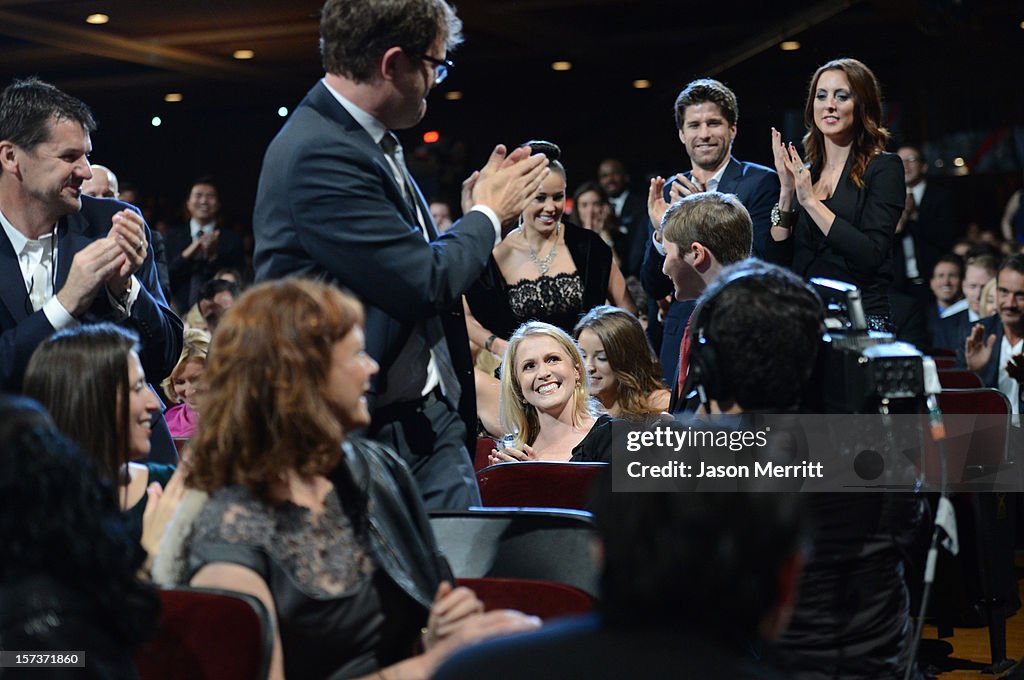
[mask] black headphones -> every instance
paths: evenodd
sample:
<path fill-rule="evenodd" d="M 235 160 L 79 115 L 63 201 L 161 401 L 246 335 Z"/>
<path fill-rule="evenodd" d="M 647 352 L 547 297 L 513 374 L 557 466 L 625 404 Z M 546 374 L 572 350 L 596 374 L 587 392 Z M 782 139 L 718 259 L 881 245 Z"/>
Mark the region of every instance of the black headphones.
<path fill-rule="evenodd" d="M 707 410 L 711 399 L 718 401 L 733 396 L 733 389 L 721 367 L 713 339 L 708 336 L 707 332 L 716 302 L 724 291 L 741 279 L 769 274 L 771 270 L 767 270 L 760 266 L 742 268 L 730 274 L 727 279 L 717 283 L 711 292 L 700 299 L 691 317 L 690 328 L 691 345 L 688 363 L 688 372 L 682 395 L 684 397 L 696 390 L 701 403 Z M 804 287 L 817 299 L 817 294 L 804 282 Z"/>

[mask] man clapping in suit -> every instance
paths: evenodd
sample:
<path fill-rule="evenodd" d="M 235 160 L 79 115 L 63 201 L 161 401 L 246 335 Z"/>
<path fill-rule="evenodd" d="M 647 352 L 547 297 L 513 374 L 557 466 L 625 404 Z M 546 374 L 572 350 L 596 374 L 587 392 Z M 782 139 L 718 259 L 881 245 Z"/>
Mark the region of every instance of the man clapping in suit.
<path fill-rule="evenodd" d="M 426 114 L 426 96 L 454 67 L 447 54 L 461 42 L 461 22 L 444 0 L 405 0 L 383 3 L 372 0 L 327 0 L 321 14 L 321 54 L 326 75 L 309 92 L 267 150 L 260 178 L 254 216 L 256 280 L 261 281 L 291 275 L 320 276 L 354 292 L 366 306 L 366 350 L 381 366 L 368 394 L 372 419 L 368 434 L 390 445 L 411 466 L 428 509 L 463 508 L 480 502 L 467 445 L 475 440 L 475 393 L 461 296 L 479 276 L 499 239 L 501 223 L 521 213 L 546 173 L 546 159 L 523 148 L 506 155 L 505 147 L 497 146 L 486 166 L 471 177 L 464 189 L 464 217 L 438 238 L 427 204 L 405 166 L 401 145 L 391 131 L 415 126 Z"/>

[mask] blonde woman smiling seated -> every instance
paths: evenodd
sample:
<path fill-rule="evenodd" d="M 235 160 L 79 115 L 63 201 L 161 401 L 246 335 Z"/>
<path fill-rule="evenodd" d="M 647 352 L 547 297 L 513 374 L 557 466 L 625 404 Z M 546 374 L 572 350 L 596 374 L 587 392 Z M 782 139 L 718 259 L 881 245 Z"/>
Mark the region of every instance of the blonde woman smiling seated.
<path fill-rule="evenodd" d="M 559 328 L 548 323 L 532 321 L 521 325 L 508 341 L 501 372 L 500 419 L 504 431 L 514 436 L 514 441 L 501 450 L 493 449 L 489 459 L 492 464 L 525 461 L 568 461 L 580 447 L 584 447 L 596 423 L 593 403 L 588 393 L 588 378 L 579 349 L 571 337 Z"/>

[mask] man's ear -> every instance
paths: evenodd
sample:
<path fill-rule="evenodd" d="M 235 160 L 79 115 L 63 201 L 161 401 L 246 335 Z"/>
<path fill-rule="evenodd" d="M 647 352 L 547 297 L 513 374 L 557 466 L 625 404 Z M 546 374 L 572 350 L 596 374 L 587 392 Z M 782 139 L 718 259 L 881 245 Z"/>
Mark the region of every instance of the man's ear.
<path fill-rule="evenodd" d="M 706 266 L 710 263 L 710 251 L 696 240 L 690 245 L 690 251 L 693 256 L 693 264 L 694 268 L 699 269 Z"/>
<path fill-rule="evenodd" d="M 398 67 L 398 60 L 403 56 L 403 51 L 401 47 L 394 46 L 385 51 L 378 65 L 380 77 L 385 81 L 389 81 L 394 79 L 397 73 Z"/>
<path fill-rule="evenodd" d="M 4 172 L 8 172 L 13 174 L 17 174 L 18 168 L 18 159 L 17 157 L 19 149 L 14 143 L 8 140 L 0 141 L 0 167 Z"/>

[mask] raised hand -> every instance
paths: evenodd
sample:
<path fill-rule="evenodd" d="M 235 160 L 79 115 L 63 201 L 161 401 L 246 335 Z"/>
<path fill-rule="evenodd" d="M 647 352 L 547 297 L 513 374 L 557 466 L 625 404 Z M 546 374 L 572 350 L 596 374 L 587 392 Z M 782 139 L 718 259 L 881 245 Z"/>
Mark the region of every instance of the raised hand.
<path fill-rule="evenodd" d="M 657 238 L 660 243 L 662 232 L 662 223 L 664 216 L 668 209 L 669 205 L 664 199 L 663 193 L 666 180 L 659 175 L 651 179 L 648 196 L 648 213 Z"/>
<path fill-rule="evenodd" d="M 115 214 L 112 219 L 112 226 L 108 234 L 108 238 L 116 242 L 125 256 L 125 260 L 116 275 L 107 280 L 108 286 L 112 294 L 116 297 L 121 297 L 126 293 L 130 282 L 130 277 L 141 268 L 148 254 L 148 245 L 145 235 L 145 227 L 142 217 L 136 212 L 125 209 Z"/>
<path fill-rule="evenodd" d="M 1018 382 L 1024 384 L 1024 353 L 1020 354 L 1016 354 L 1009 359 L 1005 367 L 1009 376 Z"/>
<path fill-rule="evenodd" d="M 56 296 L 63 307 L 73 316 L 80 316 L 88 309 L 105 283 L 126 266 L 127 258 L 118 242 L 110 238 L 102 238 L 93 242 L 74 255 L 68 275 L 64 285 Z"/>
<path fill-rule="evenodd" d="M 995 342 L 996 338 L 995 334 L 990 335 L 986 340 L 984 337 L 984 326 L 980 323 L 973 326 L 970 336 L 965 340 L 965 358 L 968 369 L 972 371 L 979 371 L 983 369 L 990 360 Z"/>
<path fill-rule="evenodd" d="M 547 174 L 548 158 L 542 154 L 530 155 L 529 147 L 517 148 L 508 155 L 503 145 L 498 145 L 492 153 L 487 163 L 481 170 L 470 188 L 472 204 L 481 204 L 490 207 L 497 215 L 500 222 L 504 223 L 522 213 L 531 198 L 536 194 L 543 179 Z"/>
<path fill-rule="evenodd" d="M 787 147 L 783 144 L 780 132 L 773 127 L 771 129 L 771 142 L 775 168 L 780 180 L 781 190 L 784 193 L 790 193 L 794 190 L 795 184 L 795 179 Z"/>

